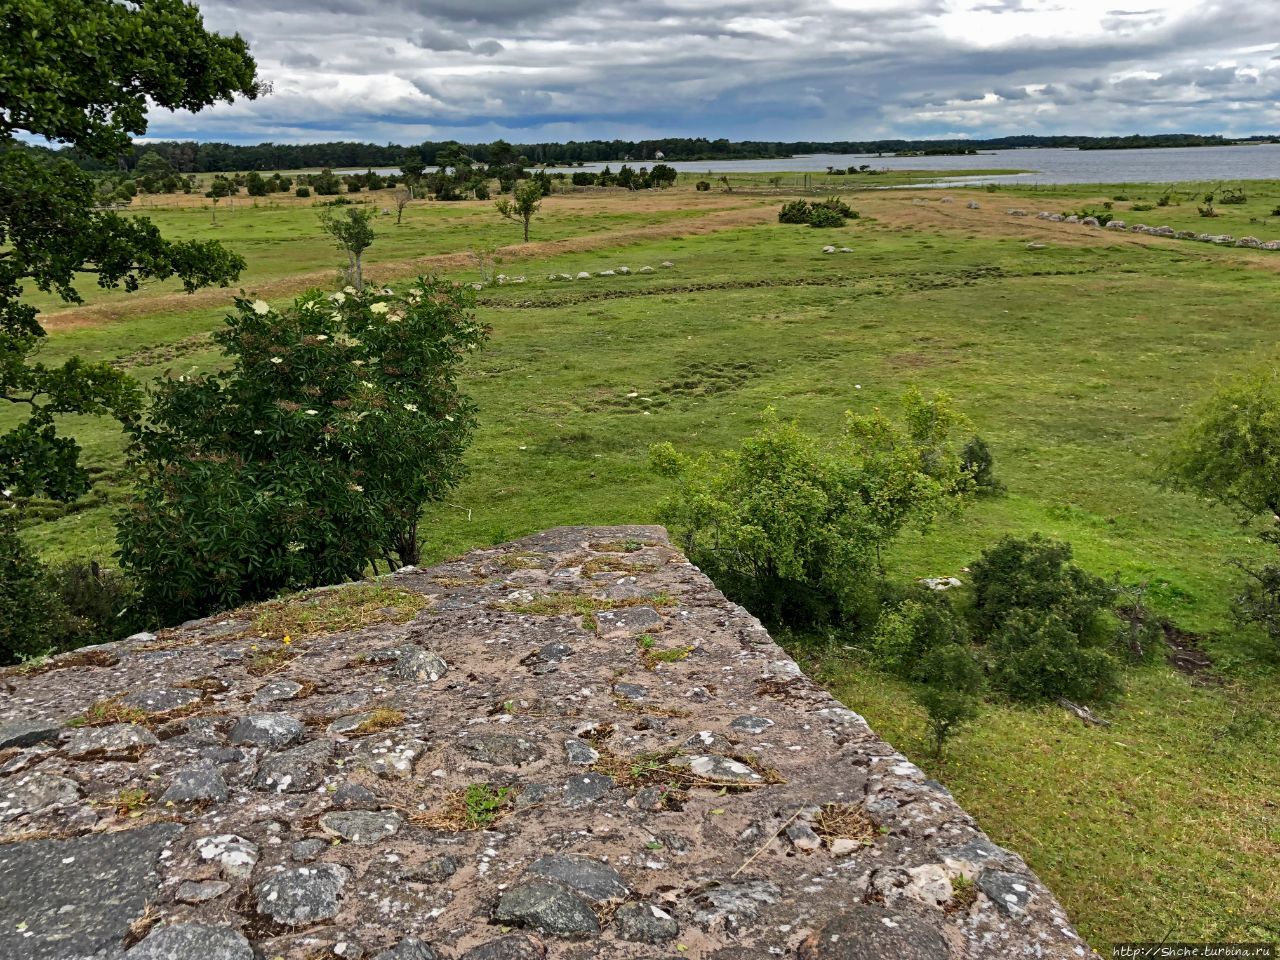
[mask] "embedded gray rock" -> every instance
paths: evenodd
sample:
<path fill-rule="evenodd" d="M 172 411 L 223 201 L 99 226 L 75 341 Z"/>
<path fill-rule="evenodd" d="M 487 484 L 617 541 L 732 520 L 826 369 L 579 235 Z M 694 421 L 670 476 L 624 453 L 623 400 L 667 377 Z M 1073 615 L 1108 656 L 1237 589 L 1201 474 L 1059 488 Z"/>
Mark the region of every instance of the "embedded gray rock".
<path fill-rule="evenodd" d="M 395 679 L 418 681 L 436 681 L 445 676 L 448 669 L 444 660 L 436 654 L 416 646 L 411 646 L 402 653 L 390 670 L 390 675 Z"/>
<path fill-rule="evenodd" d="M 57 743 L 62 726 L 50 721 L 23 720 L 0 724 L 0 750 L 29 747 L 44 743 Z"/>
<path fill-rule="evenodd" d="M 528 873 L 557 881 L 600 904 L 615 899 L 625 899 L 630 892 L 622 877 L 616 870 L 597 860 L 585 856 L 554 854 L 541 857 L 528 868 Z"/>
<path fill-rule="evenodd" d="M 273 680 L 263 686 L 255 694 L 252 702 L 255 706 L 293 699 L 304 689 L 302 684 L 292 680 L 282 678 Z"/>
<path fill-rule="evenodd" d="M 191 767 L 177 770 L 169 786 L 160 798 L 162 803 L 216 803 L 225 802 L 228 797 L 228 788 L 225 780 L 219 772 L 211 767 Z"/>
<path fill-rule="evenodd" d="M 603 798 L 614 788 L 615 784 L 611 778 L 602 774 L 589 773 L 573 777 L 565 784 L 563 791 L 564 795 L 564 805 L 570 807 L 581 807 Z"/>
<path fill-rule="evenodd" d="M 739 783 L 759 782 L 764 779 L 747 765 L 731 758 L 717 755 L 700 755 L 696 756 L 678 756 L 669 761 L 669 766 L 687 769 L 697 777 L 714 782 L 730 782 Z"/>
<path fill-rule="evenodd" d="M 244 879 L 250 875 L 259 858 L 259 850 L 256 844 L 233 833 L 206 837 L 195 840 L 194 847 L 201 860 L 214 862 L 220 867 L 223 874 L 234 879 Z"/>
<path fill-rule="evenodd" d="M 411 776 L 416 762 L 426 749 L 425 742 L 417 738 L 398 733 L 385 737 L 371 737 L 360 740 L 351 759 L 356 765 L 365 767 L 379 777 L 387 779 L 405 779 Z"/>
<path fill-rule="evenodd" d="M 630 683 L 621 682 L 613 684 L 613 692 L 618 696 L 627 700 L 638 701 L 645 699 L 648 695 L 648 691 L 645 687 Z"/>
<path fill-rule="evenodd" d="M 782 893 L 778 886 L 768 881 L 758 880 L 729 882 L 705 891 L 695 899 L 694 920 L 709 931 L 721 930 L 735 935 L 755 921 L 762 907 L 780 902 Z"/>
<path fill-rule="evenodd" d="M 587 902 L 571 890 L 556 883 L 537 879 L 521 883 L 503 893 L 500 898 L 493 918 L 502 923 L 529 927 L 548 933 L 561 936 L 599 933 L 600 929 L 596 915 Z"/>
<path fill-rule="evenodd" d="M 175 924 L 154 928 L 147 937 L 125 954 L 124 960 L 254 960 L 254 952 L 248 940 L 238 931 L 229 927 L 198 924 Z"/>
<path fill-rule="evenodd" d="M 600 756 L 598 751 L 582 740 L 575 738 L 571 738 L 566 740 L 564 745 L 567 759 L 570 764 L 588 766 L 598 761 Z"/>
<path fill-rule="evenodd" d="M 222 881 L 208 881 L 200 882 L 188 881 L 181 884 L 176 892 L 175 897 L 179 902 L 191 904 L 199 904 L 215 899 L 229 891 L 231 887 L 229 883 Z"/>
<path fill-rule="evenodd" d="M 375 955 L 373 960 L 437 960 L 437 955 L 429 945 L 419 940 L 413 939 L 406 939 L 389 949 Z"/>
<path fill-rule="evenodd" d="M 333 743 L 325 740 L 317 740 L 271 756 L 262 762 L 253 781 L 253 787 L 258 790 L 279 793 L 301 793 L 313 791 L 323 783 L 326 771 L 334 753 Z"/>
<path fill-rule="evenodd" d="M 0 956 L 8 960 L 63 960 L 118 955 L 131 924 L 141 916 L 159 884 L 155 866 L 160 851 L 183 831 L 178 824 L 162 823 L 114 833 L 99 833 L 63 840 L 38 840 L 0 845 Z"/>
<path fill-rule="evenodd" d="M 81 789 L 76 782 L 68 778 L 37 771 L 7 778 L 0 782 L 0 821 L 13 818 L 26 813 L 34 813 L 53 807 L 65 807 L 76 802 L 81 797 Z"/>
<path fill-rule="evenodd" d="M 898 960 L 947 960 L 951 955 L 946 942 L 932 926 L 913 916 L 870 905 L 857 905 L 824 925 L 821 929 L 810 934 L 801 945 L 798 952 L 799 960 L 882 960 L 888 956 Z"/>
<path fill-rule="evenodd" d="M 190 705 L 200 700 L 201 696 L 198 691 L 184 688 L 162 688 L 136 690 L 126 694 L 119 700 L 123 705 L 149 713 L 167 713 Z"/>
<path fill-rule="evenodd" d="M 546 956 L 546 949 L 542 942 L 530 936 L 521 934 L 511 934 L 475 947 L 463 954 L 460 960 L 543 960 Z"/>
<path fill-rule="evenodd" d="M 78 760 L 109 759 L 136 760 L 150 747 L 158 743 L 157 738 L 146 728 L 130 724 L 121 723 L 100 727 L 81 728 L 74 733 L 64 748 L 64 755 Z"/>
<path fill-rule="evenodd" d="M 318 864 L 287 870 L 269 877 L 255 887 L 256 910 L 280 923 L 292 926 L 304 925 L 333 917 L 338 913 L 342 893 L 350 875 L 345 868 L 332 864 Z"/>
<path fill-rule="evenodd" d="M 461 749 L 475 761 L 497 766 L 519 766 L 542 759 L 543 751 L 537 744 L 520 736 L 505 734 L 484 733 L 468 736 L 460 742 Z"/>
<path fill-rule="evenodd" d="M 243 717 L 232 726 L 229 736 L 230 741 L 234 744 L 242 744 L 261 747 L 272 750 L 277 750 L 292 744 L 301 738 L 306 728 L 297 718 L 285 713 L 269 713 Z"/>
<path fill-rule="evenodd" d="M 628 903 L 619 908 L 614 917 L 614 927 L 620 939 L 625 941 L 659 945 L 675 938 L 679 933 L 679 924 L 670 914 L 658 907 L 647 903 Z"/>
<path fill-rule="evenodd" d="M 333 793 L 331 799 L 335 808 L 342 810 L 375 810 L 380 808 L 381 802 L 377 795 L 367 788 L 360 784 L 347 783 L 340 786 Z"/>
<path fill-rule="evenodd" d="M 367 845 L 377 843 L 395 836 L 402 825 L 402 820 L 398 813 L 390 812 L 350 811 L 338 811 L 325 814 L 320 818 L 319 825 L 325 831 L 351 843 Z"/>
<path fill-rule="evenodd" d="M 983 893 L 1006 914 L 1013 917 L 1022 914 L 1031 898 L 1028 878 L 1013 873 L 987 868 L 979 874 L 977 882 L 978 889 Z"/>
<path fill-rule="evenodd" d="M 309 862 L 315 859 L 329 847 L 331 843 L 319 838 L 312 838 L 304 840 L 296 841 L 291 848 L 291 856 L 295 861 L 304 862 Z"/>
<path fill-rule="evenodd" d="M 760 734 L 774 725 L 774 721 L 767 718 L 754 715 L 744 715 L 736 718 L 730 723 L 731 729 L 752 734 Z"/>
<path fill-rule="evenodd" d="M 603 639 L 614 639 L 628 637 L 655 631 L 661 628 L 664 622 L 662 616 L 652 607 L 639 606 L 613 611 L 602 611 L 596 614 L 597 628 L 598 635 Z"/>
<path fill-rule="evenodd" d="M 450 856 L 440 856 L 431 859 L 424 864 L 405 873 L 403 879 L 410 882 L 425 883 L 440 883 L 446 881 L 457 872 L 457 862 Z"/>

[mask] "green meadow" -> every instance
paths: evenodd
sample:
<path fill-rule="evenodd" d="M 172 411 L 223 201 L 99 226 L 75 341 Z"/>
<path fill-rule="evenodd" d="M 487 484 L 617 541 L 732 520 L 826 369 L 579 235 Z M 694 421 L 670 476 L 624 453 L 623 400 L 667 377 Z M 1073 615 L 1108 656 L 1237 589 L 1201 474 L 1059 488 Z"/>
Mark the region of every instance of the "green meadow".
<path fill-rule="evenodd" d="M 837 231 L 778 225 L 765 174 L 759 189 L 700 196 L 683 184 L 665 200 L 620 195 L 552 197 L 534 223 L 532 249 L 503 251 L 500 270 L 528 281 L 484 290 L 476 308 L 494 334 L 464 377 L 482 412 L 466 482 L 424 518 L 422 534 L 428 562 L 559 524 L 649 522 L 670 484 L 648 467 L 649 445 L 668 440 L 691 453 L 732 448 L 771 406 L 814 432 L 837 432 L 845 411 L 894 410 L 908 386 L 947 392 L 991 446 L 1007 495 L 977 500 L 963 514 L 901 540 L 886 559 L 895 578 L 956 575 L 999 536 L 1039 532 L 1071 542 L 1082 567 L 1147 589 L 1153 608 L 1199 640 L 1216 665 L 1210 674 L 1190 678 L 1163 664 L 1129 671 L 1125 697 L 1104 712 L 1112 727 L 1087 727 L 1062 709 L 991 706 L 938 763 L 926 754 L 924 722 L 906 687 L 869 667 L 855 648 L 795 637 L 795 655 L 884 736 L 944 781 L 993 838 L 1018 850 L 1057 893 L 1085 936 L 1100 950 L 1117 940 L 1280 940 L 1280 667 L 1259 638 L 1231 624 L 1232 559 L 1262 554 L 1228 512 L 1160 484 L 1160 467 L 1171 433 L 1220 380 L 1280 358 L 1280 316 L 1275 299 L 1280 253 L 1221 248 L 1006 217 L 1007 207 L 1071 212 L 1103 205 L 1126 221 L 1280 240 L 1280 182 L 1248 183 L 1248 202 L 1201 219 L 1194 202 L 1203 185 L 1181 185 L 1178 204 L 1133 214 L 1165 189 L 1155 186 L 846 191 L 863 216 Z M 210 369 L 220 361 L 208 337 L 226 310 L 206 296 L 189 308 L 159 284 L 133 295 L 85 289 L 90 305 L 135 299 L 126 315 L 54 324 L 42 355 L 51 362 L 71 355 L 114 362 L 143 379 Z M 213 217 L 208 206 L 147 211 L 170 238 L 220 238 L 249 260 L 241 286 L 335 275 L 341 256 L 321 235 L 310 205 L 239 200 Z M 92 493 L 73 505 L 34 502 L 25 534 L 48 560 L 112 556 L 113 514 L 128 484 L 121 434 L 112 424 L 81 418 L 69 421 L 98 480 Z M 518 231 L 485 204 L 414 203 L 396 227 L 392 203 L 392 215 L 378 220 L 365 274 L 404 276 L 408 260 L 516 242 Z M 564 282 L 547 275 L 622 267 L 656 272 Z M 474 281 L 478 273 L 461 257 L 448 275 Z M 825 255 L 825 243 L 854 251 Z"/>

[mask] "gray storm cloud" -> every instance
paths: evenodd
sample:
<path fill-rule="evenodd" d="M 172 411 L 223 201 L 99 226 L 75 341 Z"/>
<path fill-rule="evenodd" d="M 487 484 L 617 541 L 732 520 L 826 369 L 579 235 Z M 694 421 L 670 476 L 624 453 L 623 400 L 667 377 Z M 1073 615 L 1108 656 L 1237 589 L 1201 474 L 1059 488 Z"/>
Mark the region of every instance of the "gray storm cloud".
<path fill-rule="evenodd" d="M 558 0 L 212 0 L 200 5 L 211 28 L 245 35 L 275 93 L 265 99 L 214 108 L 195 117 L 160 112 L 153 116 L 150 135 L 251 142 L 338 139 L 407 142 L 436 139 L 528 141 L 673 135 L 778 140 L 822 140 L 1071 132 L 1103 135 L 1174 130 L 1242 134 L 1280 131 L 1280 42 L 1267 42 L 1275 33 L 1274 11 L 1250 0 L 1158 0 L 1129 10 L 1095 0 L 797 0 L 785 6 L 763 0 L 600 0 L 591 4 Z"/>

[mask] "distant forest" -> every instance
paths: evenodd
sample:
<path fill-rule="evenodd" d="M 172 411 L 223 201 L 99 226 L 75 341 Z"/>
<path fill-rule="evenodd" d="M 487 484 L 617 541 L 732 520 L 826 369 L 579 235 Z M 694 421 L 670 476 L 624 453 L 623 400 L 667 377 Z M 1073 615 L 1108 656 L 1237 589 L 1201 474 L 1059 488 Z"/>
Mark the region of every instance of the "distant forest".
<path fill-rule="evenodd" d="M 698 138 L 670 138 L 636 141 L 602 140 L 520 144 L 458 144 L 454 141 L 430 142 L 410 146 L 344 142 L 305 144 L 264 143 L 250 146 L 211 142 L 171 141 L 136 143 L 120 165 L 131 170 L 143 153 L 159 153 L 180 173 L 289 170 L 307 168 L 398 167 L 409 157 L 427 165 L 435 165 L 437 156 L 460 148 L 476 162 L 488 163 L 495 152 L 512 151 L 531 165 L 605 162 L 702 161 L 783 158 L 806 154 L 914 154 L 967 153 L 983 150 L 1054 147 L 1093 150 L 1226 145 L 1237 142 L 1217 135 L 1162 134 L 1149 136 L 1105 137 L 1073 136 L 1015 136 L 985 139 L 764 142 Z M 70 149 L 58 151 L 88 170 L 103 170 L 101 164 Z M 1254 136 L 1244 142 L 1273 142 L 1275 136 Z"/>

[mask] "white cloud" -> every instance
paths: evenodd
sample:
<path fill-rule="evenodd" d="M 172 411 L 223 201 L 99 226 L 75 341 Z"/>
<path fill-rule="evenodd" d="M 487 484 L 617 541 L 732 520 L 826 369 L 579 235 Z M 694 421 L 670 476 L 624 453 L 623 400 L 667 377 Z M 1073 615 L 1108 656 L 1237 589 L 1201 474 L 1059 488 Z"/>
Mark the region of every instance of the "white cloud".
<path fill-rule="evenodd" d="M 782 140 L 1039 133 L 1115 134 L 1172 130 L 1245 134 L 1280 128 L 1280 44 L 1259 40 L 1274 34 L 1274 11 L 1247 0 L 1141 0 L 1126 7 L 1118 0 L 794 0 L 784 8 L 766 0 L 596 0 L 436 0 L 426 5 L 408 0 L 212 0 L 201 6 L 212 29 L 243 32 L 276 93 L 262 100 L 215 107 L 198 115 L 156 113 L 149 135 L 255 142 L 338 138 L 404 142 L 437 139 L 530 141 L 676 135 Z"/>

